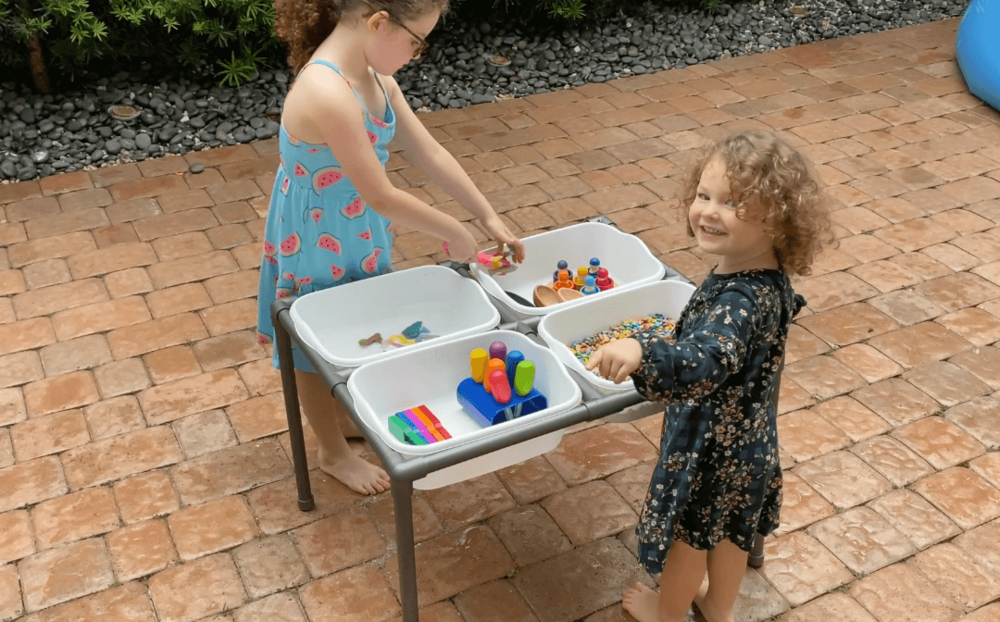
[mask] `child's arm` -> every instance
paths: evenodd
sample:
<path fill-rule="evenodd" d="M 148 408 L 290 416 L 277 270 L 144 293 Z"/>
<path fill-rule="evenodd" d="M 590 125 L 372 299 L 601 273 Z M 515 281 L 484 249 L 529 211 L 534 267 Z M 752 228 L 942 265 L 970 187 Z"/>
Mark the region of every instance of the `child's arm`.
<path fill-rule="evenodd" d="M 431 179 L 481 221 L 494 240 L 502 242 L 515 251 L 514 261 L 521 262 L 524 257 L 524 244 L 511 233 L 490 204 L 455 158 L 437 142 L 411 109 L 396 82 L 390 78 L 382 77 L 389 93 L 391 104 L 397 116 L 397 132 L 396 136 L 410 161 L 424 170 Z"/>
<path fill-rule="evenodd" d="M 670 402 L 678 399 L 702 397 L 711 393 L 731 374 L 739 370 L 745 357 L 745 346 L 758 321 L 756 310 L 748 293 L 731 288 L 721 294 L 703 321 L 694 327 L 691 337 L 682 341 L 667 340 L 662 333 L 645 332 L 628 339 L 620 339 L 599 348 L 589 360 L 586 369 L 591 370 L 597 369 L 601 376 L 612 380 L 617 384 L 632 376 L 637 391 L 649 401 Z"/>
<path fill-rule="evenodd" d="M 746 356 L 746 345 L 757 328 L 759 321 L 759 311 L 748 292 L 739 287 L 731 287 L 716 297 L 710 310 L 697 325 L 687 332 L 690 336 L 681 341 L 671 342 L 652 332 L 642 333 L 634 337 L 642 349 L 641 363 L 633 375 L 634 383 L 638 392 L 649 401 L 667 402 L 701 398 L 711 394 L 731 375 L 742 369 Z"/>
<path fill-rule="evenodd" d="M 380 214 L 390 220 L 439 238 L 447 242 L 449 254 L 460 261 L 470 261 L 478 250 L 475 239 L 458 220 L 437 210 L 414 196 L 393 186 L 375 152 L 364 124 L 364 110 L 345 81 L 341 80 L 309 81 L 309 98 L 314 104 L 304 108 L 309 123 L 323 136 L 345 175 L 354 185 L 363 200 Z"/>

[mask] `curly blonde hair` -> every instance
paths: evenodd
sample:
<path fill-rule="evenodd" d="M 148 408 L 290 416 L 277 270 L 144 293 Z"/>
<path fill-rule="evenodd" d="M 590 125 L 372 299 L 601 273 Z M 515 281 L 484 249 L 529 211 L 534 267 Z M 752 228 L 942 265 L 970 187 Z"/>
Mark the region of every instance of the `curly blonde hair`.
<path fill-rule="evenodd" d="M 815 172 L 805 157 L 777 136 L 767 132 L 751 130 L 724 137 L 706 149 L 683 181 L 680 208 L 686 210 L 694 203 L 704 168 L 715 157 L 722 157 L 730 183 L 730 196 L 736 207 L 738 218 L 746 219 L 749 214 L 762 215 L 767 231 L 772 234 L 775 251 L 782 269 L 790 274 L 809 275 L 811 264 L 822 247 L 834 241 L 828 210 Z M 689 236 L 695 236 L 689 220 L 685 219 Z"/>
<path fill-rule="evenodd" d="M 288 48 L 288 62 L 293 75 L 297 74 L 309 60 L 317 48 L 329 35 L 342 17 L 362 5 L 370 9 L 366 17 L 383 10 L 399 22 L 421 16 L 434 9 L 439 9 L 444 16 L 449 7 L 449 0 L 275 0 L 275 34 Z"/>

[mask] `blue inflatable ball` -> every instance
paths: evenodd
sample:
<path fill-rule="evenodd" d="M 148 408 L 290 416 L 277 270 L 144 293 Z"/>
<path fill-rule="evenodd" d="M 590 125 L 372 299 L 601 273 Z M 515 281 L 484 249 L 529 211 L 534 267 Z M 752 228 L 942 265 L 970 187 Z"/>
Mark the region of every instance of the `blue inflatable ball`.
<path fill-rule="evenodd" d="M 962 19 L 958 31 L 956 43 L 957 61 L 970 91 L 996 110 L 1000 110 L 1000 0 L 972 0 Z"/>

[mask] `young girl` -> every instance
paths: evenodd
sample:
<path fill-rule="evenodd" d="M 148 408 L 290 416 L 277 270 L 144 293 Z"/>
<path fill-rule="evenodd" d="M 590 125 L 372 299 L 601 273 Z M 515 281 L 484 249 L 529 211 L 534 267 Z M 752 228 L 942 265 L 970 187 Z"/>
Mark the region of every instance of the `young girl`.
<path fill-rule="evenodd" d="M 830 227 L 814 174 L 802 156 L 775 136 L 754 130 L 724 138 L 709 149 L 687 180 L 683 205 L 688 205 L 688 231 L 704 252 L 720 257 L 716 268 L 697 289 L 677 321 L 673 335 L 645 333 L 601 347 L 586 366 L 619 383 L 632 376 L 637 390 L 649 400 L 667 403 L 660 453 L 637 528 L 639 560 L 650 573 L 662 572 L 660 594 L 640 584 L 625 594 L 623 605 L 639 622 L 684 622 L 693 601 L 709 622 L 734 622 L 733 609 L 755 533 L 770 534 L 778 525 L 782 480 L 776 431 L 776 390 L 790 321 L 806 302 L 792 290 L 788 274 L 809 274 L 809 266 L 828 236 Z"/>
<path fill-rule="evenodd" d="M 395 137 L 408 159 L 479 219 L 491 237 L 515 250 L 515 261 L 523 261 L 524 247 L 510 232 L 455 159 L 433 139 L 411 110 L 392 74 L 427 50 L 426 37 L 447 7 L 447 0 L 276 0 L 276 33 L 289 47 L 289 62 L 297 78 L 285 101 L 279 138 L 281 163 L 277 173 L 266 224 L 258 303 L 258 329 L 262 342 L 270 342 L 274 335 L 269 308 L 276 298 L 315 291 L 390 272 L 393 226 L 399 224 L 440 238 L 452 258 L 466 262 L 474 256 L 477 243 L 462 223 L 392 185 L 383 167 L 389 156 L 387 145 Z M 319 468 L 361 494 L 373 494 L 387 490 L 390 481 L 385 471 L 354 454 L 344 437 L 360 435 L 299 350 L 293 353 L 302 410 L 319 439 Z"/>

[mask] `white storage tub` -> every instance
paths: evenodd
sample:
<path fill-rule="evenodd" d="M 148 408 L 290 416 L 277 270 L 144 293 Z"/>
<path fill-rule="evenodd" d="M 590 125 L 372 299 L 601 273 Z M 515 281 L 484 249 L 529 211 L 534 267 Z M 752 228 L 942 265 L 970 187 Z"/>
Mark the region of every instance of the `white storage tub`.
<path fill-rule="evenodd" d="M 340 368 L 354 368 L 370 362 L 429 347 L 441 341 L 483 332 L 496 327 L 500 321 L 500 314 L 477 283 L 443 266 L 420 266 L 304 295 L 293 303 L 290 314 L 303 341 L 318 352 L 325 360 Z M 390 346 L 385 352 L 380 344 L 361 346 L 359 342 L 379 332 L 385 341 L 418 320 L 438 337 L 402 347 Z"/>
<path fill-rule="evenodd" d="M 402 354 L 367 364 L 355 370 L 348 380 L 348 386 L 363 424 L 380 437 L 388 446 L 406 457 L 426 455 L 493 435 L 506 429 L 566 411 L 580 403 L 582 396 L 580 388 L 552 352 L 520 333 L 509 331 L 491 331 L 448 341 L 438 340 L 423 349 L 404 348 Z M 509 351 L 518 350 L 536 366 L 535 386 L 547 399 L 548 407 L 541 411 L 489 427 L 482 427 L 458 404 L 457 389 L 460 382 L 471 375 L 469 357 L 474 348 L 486 349 L 495 341 L 504 341 Z M 554 449 L 562 438 L 563 430 L 553 432 L 434 472 L 414 483 L 417 489 L 434 489 L 481 475 L 521 462 Z M 388 418 L 396 413 L 421 405 L 427 406 L 438 418 L 451 435 L 451 439 L 420 446 L 409 445 L 396 439 L 388 429 Z"/>
<path fill-rule="evenodd" d="M 569 346 L 629 319 L 647 317 L 659 313 L 675 321 L 683 310 L 695 289 L 692 285 L 678 281 L 659 281 L 619 291 L 610 291 L 601 297 L 592 297 L 583 304 L 556 310 L 541 320 L 538 327 L 538 333 L 562 363 L 582 377 L 599 392 L 605 395 L 632 389 L 634 384 L 630 378 L 619 385 L 602 378 L 586 369 Z"/>
<path fill-rule="evenodd" d="M 592 298 L 602 298 L 613 292 L 662 279 L 665 273 L 665 267 L 637 236 L 624 233 L 612 226 L 594 222 L 587 222 L 532 236 L 523 240 L 526 250 L 526 261 L 518 266 L 516 270 L 508 274 L 491 276 L 488 270 L 476 263 L 472 264 L 472 270 L 487 292 L 521 319 L 548 314 L 583 302 Z M 577 300 L 546 307 L 527 306 L 514 301 L 506 292 L 511 292 L 531 302 L 535 286 L 551 281 L 559 260 L 566 260 L 572 275 L 579 266 L 588 265 L 592 257 L 598 258 L 616 284 L 616 288 Z"/>

